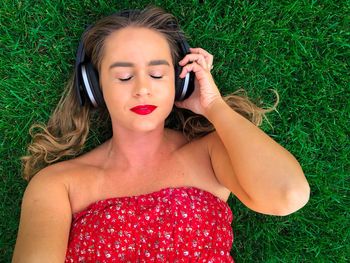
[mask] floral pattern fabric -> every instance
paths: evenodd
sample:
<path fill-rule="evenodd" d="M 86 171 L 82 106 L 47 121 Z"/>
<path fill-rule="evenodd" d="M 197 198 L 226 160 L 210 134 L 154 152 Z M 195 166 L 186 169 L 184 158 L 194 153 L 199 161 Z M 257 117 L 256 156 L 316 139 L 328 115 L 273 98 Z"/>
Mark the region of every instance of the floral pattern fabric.
<path fill-rule="evenodd" d="M 166 188 L 156 192 L 137 196 L 111 198 L 98 201 L 90 205 L 84 210 L 73 215 L 73 220 L 70 233 L 65 262 L 175 262 L 234 262 L 230 255 L 233 239 L 231 224 L 233 217 L 230 207 L 221 199 L 209 192 L 195 187 Z"/>

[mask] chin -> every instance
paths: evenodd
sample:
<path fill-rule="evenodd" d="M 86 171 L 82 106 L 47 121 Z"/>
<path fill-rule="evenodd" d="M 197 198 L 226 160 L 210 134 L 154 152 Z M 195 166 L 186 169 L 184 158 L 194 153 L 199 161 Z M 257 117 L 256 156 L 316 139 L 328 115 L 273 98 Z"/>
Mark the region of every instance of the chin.
<path fill-rule="evenodd" d="M 157 122 L 149 120 L 144 120 L 140 121 L 141 120 L 134 122 L 132 126 L 135 131 L 145 132 L 149 132 L 157 129 L 164 128 L 165 122 L 166 121 L 161 122 Z"/>

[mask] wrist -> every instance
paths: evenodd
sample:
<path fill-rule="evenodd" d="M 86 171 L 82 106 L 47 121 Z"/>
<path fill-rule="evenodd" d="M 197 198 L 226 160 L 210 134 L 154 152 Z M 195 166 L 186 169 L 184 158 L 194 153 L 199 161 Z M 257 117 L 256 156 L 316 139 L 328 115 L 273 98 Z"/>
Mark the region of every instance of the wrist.
<path fill-rule="evenodd" d="M 208 120 L 212 122 L 215 118 L 215 116 L 217 116 L 221 112 L 223 108 L 228 107 L 227 103 L 224 101 L 222 97 L 219 98 L 215 99 L 210 103 L 210 104 L 208 107 L 205 112 L 205 116 Z"/>

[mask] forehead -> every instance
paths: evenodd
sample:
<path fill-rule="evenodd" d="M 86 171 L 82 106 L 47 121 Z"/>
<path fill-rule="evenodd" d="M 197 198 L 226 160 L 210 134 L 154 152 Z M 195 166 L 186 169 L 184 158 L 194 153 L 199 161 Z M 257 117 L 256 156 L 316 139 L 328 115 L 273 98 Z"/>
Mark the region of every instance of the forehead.
<path fill-rule="evenodd" d="M 104 60 L 112 60 L 121 59 L 127 61 L 141 61 L 145 59 L 151 60 L 152 59 L 168 59 L 171 64 L 171 56 L 170 47 L 166 38 L 161 33 L 151 29 L 146 28 L 134 27 L 127 27 L 114 32 L 106 38 L 104 45 Z"/>

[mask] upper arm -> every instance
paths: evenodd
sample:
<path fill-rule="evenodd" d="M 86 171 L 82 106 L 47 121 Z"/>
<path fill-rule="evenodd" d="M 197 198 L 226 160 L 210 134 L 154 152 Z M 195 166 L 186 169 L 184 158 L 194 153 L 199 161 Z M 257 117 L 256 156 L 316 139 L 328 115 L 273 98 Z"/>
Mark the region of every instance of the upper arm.
<path fill-rule="evenodd" d="M 216 131 L 208 134 L 207 143 L 208 151 L 210 156 L 212 168 L 219 183 L 228 189 L 243 203 L 248 207 L 252 208 L 251 201 L 248 194 L 244 190 L 237 179 L 233 168 L 231 162 L 229 155 L 224 145 Z"/>
<path fill-rule="evenodd" d="M 68 240 L 71 221 L 71 210 L 67 188 L 59 176 L 48 172 L 51 170 L 45 168 L 31 179 L 24 193 L 21 208 L 21 214 L 17 239 L 12 262 L 63 262 L 65 257 Z"/>
<path fill-rule="evenodd" d="M 287 215 L 305 205 L 308 199 L 309 193 L 309 187 L 303 178 L 299 176 L 300 179 L 295 179 L 293 183 L 299 186 L 292 189 L 285 188 L 274 189 L 265 184 L 263 190 L 259 189 L 259 181 L 249 193 L 242 187 L 235 173 L 228 153 L 216 130 L 208 135 L 207 144 L 213 170 L 218 181 L 227 188 L 246 206 L 252 210 L 260 213 L 272 215 Z M 262 200 L 257 200 L 253 195 L 258 191 L 264 191 L 265 198 Z M 276 198 L 273 196 L 279 196 Z"/>

